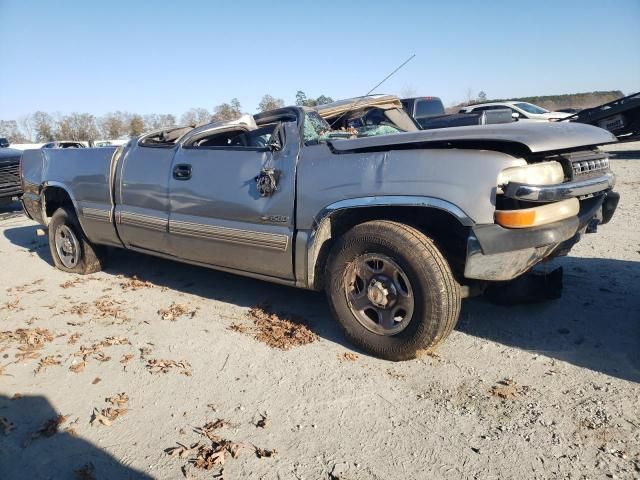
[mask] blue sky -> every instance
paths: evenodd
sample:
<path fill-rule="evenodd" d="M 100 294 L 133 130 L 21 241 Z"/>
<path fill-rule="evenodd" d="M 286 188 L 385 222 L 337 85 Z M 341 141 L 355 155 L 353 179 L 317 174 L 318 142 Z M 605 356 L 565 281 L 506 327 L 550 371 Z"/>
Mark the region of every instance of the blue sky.
<path fill-rule="evenodd" d="M 192 107 L 211 108 L 236 96 L 246 111 L 254 112 L 262 95 L 269 93 L 293 104 L 296 91 L 302 88 L 309 96 L 328 95 L 337 99 L 363 94 L 414 52 L 417 57 L 380 88 L 380 92 L 398 94 L 409 87 L 419 95 L 441 96 L 446 105 L 465 98 L 467 90 L 485 91 L 489 97 L 509 97 L 616 89 L 629 93 L 640 90 L 640 0 L 445 1 L 275 1 L 263 2 L 241 1 L 56 1 L 0 0 L 0 119 L 11 119 L 38 110 L 53 112 L 88 112 L 98 115 L 117 110 L 141 113 L 181 113 Z"/>

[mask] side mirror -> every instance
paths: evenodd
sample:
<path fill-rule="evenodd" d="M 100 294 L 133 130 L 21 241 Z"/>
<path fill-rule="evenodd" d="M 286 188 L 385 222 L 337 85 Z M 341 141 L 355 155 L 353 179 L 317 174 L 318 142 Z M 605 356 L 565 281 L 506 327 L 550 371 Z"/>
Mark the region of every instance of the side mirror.
<path fill-rule="evenodd" d="M 272 151 L 278 151 L 282 150 L 282 146 L 277 138 L 273 138 L 267 143 L 268 148 Z"/>
<path fill-rule="evenodd" d="M 516 120 L 518 120 L 520 118 L 520 114 L 517 112 L 512 112 L 512 118 Z"/>

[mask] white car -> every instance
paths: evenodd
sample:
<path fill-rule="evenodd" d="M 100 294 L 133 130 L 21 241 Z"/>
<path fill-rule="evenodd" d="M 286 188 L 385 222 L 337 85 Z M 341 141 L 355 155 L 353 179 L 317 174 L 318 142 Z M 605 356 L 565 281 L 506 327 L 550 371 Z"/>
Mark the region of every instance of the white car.
<path fill-rule="evenodd" d="M 497 110 L 510 109 L 512 113 L 512 117 L 517 120 L 550 121 L 556 121 L 570 116 L 573 114 L 562 112 L 552 112 L 530 103 L 517 101 L 507 101 L 503 102 L 495 102 L 472 105 L 462 108 L 458 113 L 476 113 L 488 110 Z"/>

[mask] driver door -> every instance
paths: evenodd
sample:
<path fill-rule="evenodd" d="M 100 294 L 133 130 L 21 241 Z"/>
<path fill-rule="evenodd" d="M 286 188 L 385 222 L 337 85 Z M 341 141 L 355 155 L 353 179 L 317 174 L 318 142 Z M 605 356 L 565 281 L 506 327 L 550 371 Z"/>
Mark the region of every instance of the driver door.
<path fill-rule="evenodd" d="M 295 167 L 299 148 L 294 129 L 278 129 L 276 125 L 252 131 L 243 126 L 234 125 L 213 130 L 204 137 L 187 139 L 179 148 L 174 158 L 169 183 L 170 212 L 169 217 L 170 248 L 172 255 L 194 262 L 286 279 L 294 279 L 292 253 L 295 183 Z M 261 195 L 255 180 L 266 172 L 272 172 L 277 184 L 276 190 L 267 195 Z M 275 130 L 280 139 L 276 149 L 268 145 Z M 284 130 L 294 133 L 287 142 L 285 138 Z"/>

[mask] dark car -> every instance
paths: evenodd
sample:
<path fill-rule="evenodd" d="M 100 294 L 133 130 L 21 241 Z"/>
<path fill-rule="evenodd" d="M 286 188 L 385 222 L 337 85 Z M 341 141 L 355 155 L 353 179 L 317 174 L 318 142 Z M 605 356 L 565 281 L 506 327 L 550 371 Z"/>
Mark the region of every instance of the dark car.
<path fill-rule="evenodd" d="M 10 203 L 13 197 L 22 195 L 22 191 L 19 168 L 22 151 L 4 147 L 0 148 L 0 205 Z M 7 139 L 0 139 L 0 145 L 2 141 Z"/>
<path fill-rule="evenodd" d="M 6 138 L 2 137 L 0 137 L 0 148 L 4 148 L 9 147 L 10 144 Z"/>
<path fill-rule="evenodd" d="M 446 115 L 443 103 L 440 98 L 427 96 L 428 97 L 416 97 L 401 99 L 403 107 L 408 114 L 414 118 L 421 128 L 425 129 L 426 125 L 434 118 Z"/>
<path fill-rule="evenodd" d="M 490 124 L 501 123 L 509 123 L 513 121 L 510 110 L 501 109 L 493 111 L 486 111 L 470 113 L 462 111 L 456 114 L 446 114 L 444 107 L 440 98 L 427 96 L 401 99 L 404 110 L 411 116 L 412 116 L 422 130 Z"/>

